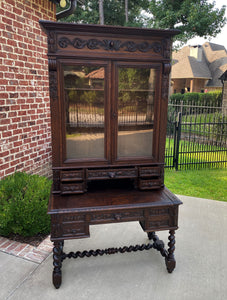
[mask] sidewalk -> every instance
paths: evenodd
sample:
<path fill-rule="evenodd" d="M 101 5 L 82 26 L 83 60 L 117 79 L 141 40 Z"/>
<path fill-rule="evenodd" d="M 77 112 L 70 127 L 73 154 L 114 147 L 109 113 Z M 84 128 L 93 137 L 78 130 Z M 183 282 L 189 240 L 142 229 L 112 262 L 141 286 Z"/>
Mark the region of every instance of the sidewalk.
<path fill-rule="evenodd" d="M 123 254 L 118 254 L 107 256 L 65 260 L 62 267 L 63 279 L 60 289 L 56 290 L 52 284 L 52 258 L 51 254 L 40 263 L 0 251 L 0 260 L 1 280 L 0 299 L 21 300 L 51 299 L 102 300 L 188 300 L 226 300 L 227 290 L 227 236 L 226 232 L 227 224 L 227 203 L 216 201 L 182 196 L 178 196 L 184 203 L 180 206 L 179 219 L 179 228 L 176 232 L 176 248 L 175 255 L 177 263 L 176 269 L 170 275 L 166 270 L 164 260 L 158 252 L 154 250 Z M 78 240 L 66 241 L 64 248 L 65 252 L 83 250 L 141 244 L 148 242 L 147 237 L 137 222 L 124 223 L 90 226 L 91 238 Z M 168 232 L 159 232 L 159 237 L 167 244 Z"/>

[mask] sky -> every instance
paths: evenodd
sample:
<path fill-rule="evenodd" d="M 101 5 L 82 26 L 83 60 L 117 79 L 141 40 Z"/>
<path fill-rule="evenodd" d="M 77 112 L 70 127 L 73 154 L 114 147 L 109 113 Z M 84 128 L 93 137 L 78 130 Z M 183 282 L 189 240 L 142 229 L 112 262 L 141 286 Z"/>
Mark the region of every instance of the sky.
<path fill-rule="evenodd" d="M 227 51 L 227 23 L 223 28 L 220 34 L 217 35 L 216 38 L 206 39 L 198 37 L 199 38 L 194 38 L 188 41 L 187 44 L 188 45 L 195 45 L 199 44 L 201 45 L 205 43 L 207 41 L 212 43 L 219 44 L 225 46 L 225 47 Z M 218 8 L 220 8 L 224 5 L 226 5 L 227 6 L 227 0 L 216 0 L 216 5 L 214 5 Z M 225 14 L 227 18 L 227 8 L 226 9 L 226 13 Z M 214 1 L 210 1 L 208 2 L 212 2 Z"/>

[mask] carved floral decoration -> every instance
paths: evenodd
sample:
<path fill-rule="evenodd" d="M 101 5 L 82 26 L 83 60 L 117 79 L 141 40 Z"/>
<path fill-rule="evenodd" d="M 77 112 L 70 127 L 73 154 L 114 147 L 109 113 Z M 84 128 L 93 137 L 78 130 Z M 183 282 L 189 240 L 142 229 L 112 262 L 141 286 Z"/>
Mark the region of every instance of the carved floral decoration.
<path fill-rule="evenodd" d="M 63 37 L 58 40 L 58 44 L 60 48 L 66 48 L 70 45 L 77 49 L 82 49 L 86 47 L 91 50 L 95 50 L 101 48 L 108 51 L 118 51 L 121 49 L 125 50 L 123 51 L 134 52 L 138 51 L 143 52 L 149 52 L 147 51 L 152 50 L 156 53 L 160 53 L 162 49 L 161 43 L 157 42 L 150 43 L 146 42 L 136 43 L 132 41 L 123 42 L 119 40 L 111 40 L 103 39 L 105 40 L 92 39 L 84 40 L 79 38 L 75 38 L 75 39 L 71 41 L 68 37 Z"/>

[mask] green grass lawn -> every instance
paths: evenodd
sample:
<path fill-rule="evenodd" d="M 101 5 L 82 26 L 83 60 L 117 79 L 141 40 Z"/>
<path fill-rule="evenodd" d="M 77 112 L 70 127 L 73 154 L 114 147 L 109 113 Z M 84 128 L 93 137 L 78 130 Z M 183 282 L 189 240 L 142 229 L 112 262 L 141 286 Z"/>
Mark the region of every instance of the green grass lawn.
<path fill-rule="evenodd" d="M 218 200 L 227 202 L 227 168 L 223 169 L 212 169 L 190 170 L 181 171 L 169 170 L 165 169 L 165 183 L 166 187 L 176 194 L 189 196 L 203 198 Z"/>
<path fill-rule="evenodd" d="M 227 159 L 227 155 L 226 148 L 212 145 L 207 145 L 196 143 L 181 140 L 179 147 L 179 160 L 178 158 L 179 166 L 179 170 L 189 169 L 193 169 L 195 168 L 194 164 L 201 163 L 199 167 L 204 168 L 202 164 L 208 164 L 208 163 L 212 164 L 212 162 L 216 163 L 218 168 L 218 164 L 215 162 L 220 162 L 221 169 L 225 163 Z M 173 165 L 173 157 L 168 157 L 173 155 L 174 141 L 175 140 L 167 138 L 166 141 L 165 160 L 167 166 Z"/>

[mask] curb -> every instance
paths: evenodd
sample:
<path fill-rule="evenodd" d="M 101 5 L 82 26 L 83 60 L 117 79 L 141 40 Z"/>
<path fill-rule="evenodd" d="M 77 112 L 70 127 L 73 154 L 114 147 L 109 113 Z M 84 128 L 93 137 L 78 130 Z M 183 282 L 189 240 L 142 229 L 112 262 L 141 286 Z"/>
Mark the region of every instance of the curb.
<path fill-rule="evenodd" d="M 33 246 L 29 244 L 17 242 L 0 236 L 0 251 L 18 257 L 34 262 L 39 264 L 43 262 L 50 254 L 52 252 L 53 246 L 52 242 L 50 240 L 50 236 L 49 236 L 44 240 L 40 243 L 38 247 Z"/>

